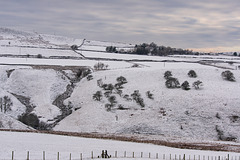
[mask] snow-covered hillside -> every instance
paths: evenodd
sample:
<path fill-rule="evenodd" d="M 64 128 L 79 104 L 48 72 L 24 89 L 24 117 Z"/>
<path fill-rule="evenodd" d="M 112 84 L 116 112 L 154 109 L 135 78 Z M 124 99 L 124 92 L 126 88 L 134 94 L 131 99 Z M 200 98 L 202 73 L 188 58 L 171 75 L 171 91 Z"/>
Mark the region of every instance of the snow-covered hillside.
<path fill-rule="evenodd" d="M 115 45 L 119 47 L 132 47 L 130 44 L 93 41 L 81 39 L 76 40 L 64 37 L 24 32 L 7 29 L 0 29 L 0 64 L 0 99 L 7 95 L 11 100 L 11 110 L 1 111 L 3 115 L 18 121 L 20 115 L 27 113 L 36 114 L 39 120 L 51 125 L 51 129 L 59 131 L 84 132 L 94 132 L 120 134 L 149 135 L 149 138 L 154 138 L 168 140 L 191 141 L 205 141 L 228 140 L 240 142 L 240 112 L 239 108 L 240 78 L 239 70 L 240 62 L 239 57 L 203 56 L 181 56 L 161 57 L 106 53 L 102 52 L 107 45 Z M 185 80 L 189 82 L 191 89 L 187 91 L 180 88 L 174 89 L 165 88 L 164 71 L 171 71 L 174 77 L 178 79 L 181 85 Z M 236 78 L 235 82 L 226 81 L 221 77 L 221 73 L 229 68 Z M 83 59 L 79 54 L 67 48 L 74 44 L 79 45 L 84 41 L 82 50 L 77 51 L 88 58 Z M 120 92 L 116 90 L 117 78 L 123 76 L 127 80 Z M 133 99 L 132 93 L 140 93 L 145 106 L 140 106 Z M 102 84 L 112 84 L 114 91 L 106 93 L 103 88 L 97 85 Z M 202 81 L 204 86 L 197 90 L 192 87 L 192 83 L 198 80 Z M 93 96 L 98 90 L 104 95 L 100 101 L 93 100 Z M 97 70 L 93 67 L 98 63 L 102 63 L 107 67 L 103 70 Z M 197 74 L 197 78 L 191 78 L 187 75 L 190 70 L 194 70 Z M 16 128 L 9 125 L 2 119 L 2 128 Z M 39 58 L 28 56 L 22 57 L 18 55 L 37 55 L 41 54 L 44 58 Z M 116 100 L 109 101 L 107 96 L 115 96 Z M 112 108 L 105 108 L 108 103 L 113 103 Z M 153 99 L 148 98 L 147 93 L 153 94 Z M 86 71 L 91 71 L 90 76 L 86 76 Z M 65 56 L 72 57 L 64 60 Z"/>

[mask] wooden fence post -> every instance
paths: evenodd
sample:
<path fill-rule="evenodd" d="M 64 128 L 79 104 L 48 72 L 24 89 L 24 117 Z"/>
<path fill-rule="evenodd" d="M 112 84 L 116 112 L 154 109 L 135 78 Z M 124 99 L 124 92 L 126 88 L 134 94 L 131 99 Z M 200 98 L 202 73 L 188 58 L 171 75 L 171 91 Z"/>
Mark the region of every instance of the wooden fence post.
<path fill-rule="evenodd" d="M 143 152 L 141 152 L 141 158 L 143 158 Z"/>
<path fill-rule="evenodd" d="M 45 151 L 43 151 L 43 160 L 45 160 Z"/>
<path fill-rule="evenodd" d="M 69 160 L 71 160 L 71 152 L 70 155 Z"/>
<path fill-rule="evenodd" d="M 158 159 L 158 153 L 156 153 L 156 159 Z"/>
<path fill-rule="evenodd" d="M 60 156 L 59 151 L 57 154 L 57 160 L 59 160 Z"/>
<path fill-rule="evenodd" d="M 151 157 L 151 153 L 149 151 L 149 159 Z"/>
<path fill-rule="evenodd" d="M 134 157 L 134 151 L 133 153 L 133 159 Z"/>
<path fill-rule="evenodd" d="M 171 153 L 170 155 L 170 160 L 171 160 Z"/>
<path fill-rule="evenodd" d="M 80 160 L 82 160 L 82 153 L 80 153 Z"/>
<path fill-rule="evenodd" d="M 27 160 L 29 160 L 29 150 L 27 153 Z"/>
<path fill-rule="evenodd" d="M 93 159 L 93 150 L 91 153 L 91 159 Z"/>
<path fill-rule="evenodd" d="M 117 151 L 115 151 L 115 158 L 117 158 Z"/>
<path fill-rule="evenodd" d="M 126 158 L 126 151 L 124 151 L 124 158 Z"/>
<path fill-rule="evenodd" d="M 12 160 L 14 160 L 14 151 L 12 151 Z"/>

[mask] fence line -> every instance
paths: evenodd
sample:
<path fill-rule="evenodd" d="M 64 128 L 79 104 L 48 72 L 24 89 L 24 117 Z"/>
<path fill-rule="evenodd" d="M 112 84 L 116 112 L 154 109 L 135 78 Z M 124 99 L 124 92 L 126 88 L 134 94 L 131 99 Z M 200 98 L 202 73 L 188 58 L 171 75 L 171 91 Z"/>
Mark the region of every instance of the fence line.
<path fill-rule="evenodd" d="M 126 152 L 128 151 L 121 152 L 117 151 L 111 152 L 113 154 L 109 154 L 108 155 L 107 150 L 102 150 L 102 155 L 99 151 L 99 153 L 94 153 L 92 150 L 89 155 L 83 155 L 83 153 L 80 153 L 78 158 L 74 157 L 72 153 L 69 153 L 69 156 L 67 160 L 80 160 L 95 159 L 107 159 L 112 158 L 110 159 L 133 158 L 139 158 L 137 159 L 146 158 L 150 159 L 169 160 L 240 160 L 240 153 L 238 157 L 236 156 L 230 156 L 230 154 L 220 156 L 220 155 L 213 156 L 205 155 L 200 155 L 174 154 L 166 154 L 162 153 L 162 154 L 159 153 L 153 154 L 150 152 Z M 21 160 L 23 159 L 18 159 L 16 156 L 15 152 L 13 150 L 11 153 L 11 160 Z M 30 154 L 31 156 L 30 151 L 27 151 L 26 156 L 24 159 L 27 160 L 37 160 L 36 158 L 32 159 L 31 159 Z M 39 160 L 48 160 L 46 158 L 47 152 L 43 151 L 42 154 L 42 159 L 39 156 Z M 60 152 L 57 152 L 57 157 L 54 157 L 58 160 L 65 160 L 67 158 L 61 159 Z"/>

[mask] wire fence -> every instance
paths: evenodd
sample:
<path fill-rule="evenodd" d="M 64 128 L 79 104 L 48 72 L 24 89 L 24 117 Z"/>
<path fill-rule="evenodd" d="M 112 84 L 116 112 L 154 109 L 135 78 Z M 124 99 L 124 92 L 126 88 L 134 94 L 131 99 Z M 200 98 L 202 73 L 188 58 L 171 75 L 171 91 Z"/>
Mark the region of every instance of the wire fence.
<path fill-rule="evenodd" d="M 12 151 L 11 153 L 11 157 L 2 159 L 0 157 L 0 160 L 81 160 L 102 159 L 149 159 L 170 160 L 240 160 L 240 153 L 238 156 L 229 154 L 223 155 L 204 155 L 184 154 L 168 154 L 160 153 L 142 152 L 138 152 L 120 151 L 122 152 L 116 151 L 108 152 L 107 150 L 103 150 L 100 152 L 96 152 L 92 151 L 88 154 L 84 153 L 73 153 L 75 154 L 70 153 L 67 155 L 66 153 L 62 154 L 60 153 L 62 152 L 58 152 L 54 154 L 52 153 L 48 153 L 44 151 L 43 151 L 40 156 L 33 153 L 32 155 L 30 151 L 25 152 L 25 156 L 22 154 L 19 156 L 16 155 L 16 152 Z"/>

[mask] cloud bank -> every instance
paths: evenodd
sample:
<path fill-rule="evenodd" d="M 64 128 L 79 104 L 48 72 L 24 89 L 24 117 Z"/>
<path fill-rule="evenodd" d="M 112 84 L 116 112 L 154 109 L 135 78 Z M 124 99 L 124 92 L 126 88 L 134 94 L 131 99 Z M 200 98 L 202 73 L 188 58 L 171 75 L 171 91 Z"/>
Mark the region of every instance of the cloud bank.
<path fill-rule="evenodd" d="M 105 0 L 91 0 L 87 1 L 81 0 L 70 0 L 66 1 L 62 0 L 11 0 L 0 2 L 0 14 L 1 18 L 0 27 L 10 27 L 27 31 L 36 31 L 42 33 L 54 34 L 77 38 L 83 38 L 95 40 L 116 41 L 126 42 L 136 44 L 146 42 L 154 42 L 160 45 L 183 48 L 192 48 L 201 50 L 209 48 L 213 50 L 225 50 L 238 49 L 240 52 L 240 16 L 239 11 L 240 1 L 238 0 L 184 0 L 171 0 L 167 1 L 161 0 Z"/>

